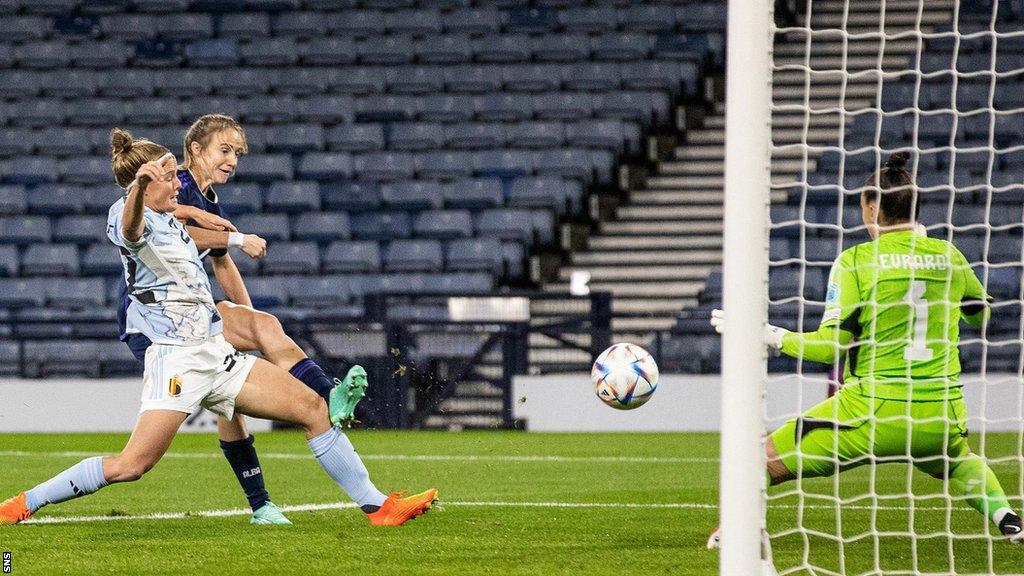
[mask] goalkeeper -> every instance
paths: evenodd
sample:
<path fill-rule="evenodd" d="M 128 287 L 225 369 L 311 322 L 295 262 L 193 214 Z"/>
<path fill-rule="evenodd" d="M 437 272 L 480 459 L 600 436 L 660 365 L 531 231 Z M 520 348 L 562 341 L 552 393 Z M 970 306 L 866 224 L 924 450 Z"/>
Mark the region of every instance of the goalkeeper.
<path fill-rule="evenodd" d="M 793 479 L 799 474 L 804 478 L 825 476 L 873 461 L 911 461 L 918 469 L 940 480 L 948 480 L 950 496 L 964 498 L 970 506 L 991 520 L 1004 537 L 1015 543 L 1024 543 L 1020 517 L 1012 510 L 998 479 L 983 459 L 971 451 L 967 441 L 966 408 L 959 379 L 959 320 L 978 328 L 988 315 L 988 296 L 963 254 L 952 243 L 914 233 L 918 204 L 910 173 L 904 168 L 908 153 L 894 153 L 880 170 L 867 180 L 860 200 L 862 216 L 872 241 L 853 246 L 841 253 L 830 272 L 823 321 L 815 332 L 795 333 L 768 324 L 764 340 L 769 347 L 796 358 L 832 365 L 846 352 L 844 387 L 836 394 L 780 427 L 766 440 L 767 480 L 770 486 Z M 721 333 L 723 315 L 716 309 L 711 322 Z"/>

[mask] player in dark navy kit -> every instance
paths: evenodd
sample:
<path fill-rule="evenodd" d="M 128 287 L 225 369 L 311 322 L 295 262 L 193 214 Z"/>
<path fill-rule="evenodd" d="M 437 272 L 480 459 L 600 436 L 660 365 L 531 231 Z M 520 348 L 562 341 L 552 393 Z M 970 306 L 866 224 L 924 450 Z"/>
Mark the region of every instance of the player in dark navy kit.
<path fill-rule="evenodd" d="M 272 315 L 254 309 L 244 283 L 228 249 L 235 246 L 253 258 L 261 258 L 267 253 L 266 241 L 258 236 L 239 232 L 224 215 L 212 186 L 226 183 L 237 167 L 239 158 L 247 152 L 245 132 L 234 118 L 222 115 L 206 115 L 194 121 L 184 137 L 184 165 L 176 174 L 182 185 L 177 198 L 179 206 L 173 213 L 185 226 L 203 257 L 210 257 L 213 271 L 227 299 L 217 303 L 217 313 L 223 320 L 225 339 L 239 351 L 258 350 L 264 359 L 288 371 L 328 401 L 331 423 L 337 426 L 352 422 L 355 407 L 364 395 L 367 382 L 365 369 L 354 365 L 343 380 L 329 378 L 284 331 L 280 321 Z M 258 524 L 285 524 L 290 523 L 269 499 L 253 442 L 242 418 L 237 416 L 230 420 L 218 417 L 218 431 L 222 448 L 238 479 L 254 512 L 252 522 Z M 145 335 L 126 329 L 126 317 L 132 300 L 123 292 L 119 311 L 120 337 L 142 363 L 152 342 Z"/>

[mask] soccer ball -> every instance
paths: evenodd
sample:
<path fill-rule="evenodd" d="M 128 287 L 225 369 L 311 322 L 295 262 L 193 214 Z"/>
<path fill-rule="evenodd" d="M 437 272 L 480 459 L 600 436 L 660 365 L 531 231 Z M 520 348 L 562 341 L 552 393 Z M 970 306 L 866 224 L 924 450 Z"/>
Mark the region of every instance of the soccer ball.
<path fill-rule="evenodd" d="M 600 400 L 609 406 L 622 410 L 631 410 L 643 405 L 648 401 L 656 390 L 659 373 L 658 368 L 652 356 L 645 350 L 637 345 L 626 343 L 617 343 L 601 353 L 592 366 L 592 378 L 596 394 Z"/>

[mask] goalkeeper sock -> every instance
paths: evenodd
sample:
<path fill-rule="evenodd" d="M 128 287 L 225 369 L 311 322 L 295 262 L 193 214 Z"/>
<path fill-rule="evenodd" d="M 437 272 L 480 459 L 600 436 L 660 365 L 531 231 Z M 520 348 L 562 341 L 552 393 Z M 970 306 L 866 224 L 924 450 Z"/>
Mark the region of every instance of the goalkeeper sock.
<path fill-rule="evenodd" d="M 246 439 L 234 441 L 220 441 L 220 446 L 223 452 L 242 487 L 251 509 L 257 511 L 268 502 L 269 496 L 264 484 L 264 480 L 258 456 L 254 447 L 254 436 L 250 435 Z"/>
<path fill-rule="evenodd" d="M 309 358 L 305 358 L 297 363 L 288 371 L 294 376 L 315 392 L 329 403 L 330 401 L 330 392 L 334 388 L 335 384 L 326 374 L 323 369 Z"/>
<path fill-rule="evenodd" d="M 997 524 L 995 515 L 1003 509 L 1009 509 L 1010 505 L 1004 491 L 994 473 L 981 457 L 972 454 L 958 462 L 950 472 L 950 492 L 954 495 L 965 495 L 970 506 Z"/>
<path fill-rule="evenodd" d="M 374 511 L 385 502 L 386 496 L 378 490 L 370 480 L 368 471 L 349 440 L 339 429 L 333 427 L 320 435 L 310 439 L 308 443 L 314 455 L 327 473 L 346 493 L 354 501 L 365 511 Z"/>
<path fill-rule="evenodd" d="M 90 494 L 97 491 L 108 484 L 103 473 L 102 457 L 97 456 L 82 461 L 26 492 L 26 505 L 33 514 L 47 504 L 62 502 Z"/>

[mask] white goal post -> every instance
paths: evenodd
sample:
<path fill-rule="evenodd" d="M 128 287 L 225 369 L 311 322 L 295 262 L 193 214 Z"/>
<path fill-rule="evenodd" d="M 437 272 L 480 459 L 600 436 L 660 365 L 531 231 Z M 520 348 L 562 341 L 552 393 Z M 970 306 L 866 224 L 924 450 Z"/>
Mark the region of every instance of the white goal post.
<path fill-rule="evenodd" d="M 720 525 L 721 531 L 720 574 L 724 576 L 755 575 L 761 572 L 760 546 L 764 515 L 764 387 L 766 376 L 766 354 L 762 336 L 767 317 L 768 235 L 768 204 L 770 196 L 771 144 L 771 87 L 773 16 L 771 0 L 728 0 L 726 99 L 723 307 L 726 313 L 722 347 L 722 385 L 720 491 Z"/>

